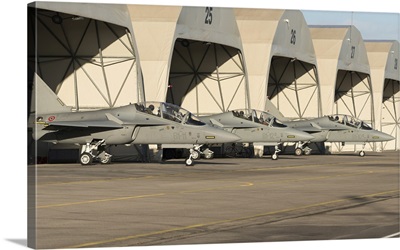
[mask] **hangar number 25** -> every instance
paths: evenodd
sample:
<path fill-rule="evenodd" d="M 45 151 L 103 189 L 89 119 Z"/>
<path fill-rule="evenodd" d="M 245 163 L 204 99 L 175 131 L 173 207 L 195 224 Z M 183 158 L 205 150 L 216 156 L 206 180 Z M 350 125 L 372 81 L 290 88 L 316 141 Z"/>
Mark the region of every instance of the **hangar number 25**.
<path fill-rule="evenodd" d="M 205 24 L 207 24 L 211 25 L 212 23 L 212 14 L 213 8 L 211 7 L 206 7 L 205 10 Z"/>

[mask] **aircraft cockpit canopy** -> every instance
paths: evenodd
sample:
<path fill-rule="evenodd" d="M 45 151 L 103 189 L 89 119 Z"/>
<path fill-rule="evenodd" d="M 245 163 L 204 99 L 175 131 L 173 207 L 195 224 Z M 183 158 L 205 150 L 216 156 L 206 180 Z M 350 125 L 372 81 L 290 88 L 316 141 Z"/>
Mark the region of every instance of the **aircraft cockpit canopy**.
<path fill-rule="evenodd" d="M 197 117 L 190 112 L 185 109 L 173 104 L 161 102 L 144 102 L 140 103 L 136 103 L 135 106 L 138 111 L 145 113 L 150 114 L 169 120 L 179 123 L 194 125 L 199 126 L 205 125 L 205 123 L 201 122 Z"/>
<path fill-rule="evenodd" d="M 239 110 L 234 110 L 232 111 L 234 115 L 235 116 L 240 118 L 258 123 L 272 127 L 287 127 L 283 123 L 279 121 L 276 117 L 271 114 L 267 112 L 257 110 L 249 109 L 237 109 Z"/>
<path fill-rule="evenodd" d="M 359 119 L 349 115 L 335 114 L 337 115 L 331 115 L 327 117 L 332 121 L 348 126 L 359 129 L 370 130 L 373 128 L 363 121 Z"/>

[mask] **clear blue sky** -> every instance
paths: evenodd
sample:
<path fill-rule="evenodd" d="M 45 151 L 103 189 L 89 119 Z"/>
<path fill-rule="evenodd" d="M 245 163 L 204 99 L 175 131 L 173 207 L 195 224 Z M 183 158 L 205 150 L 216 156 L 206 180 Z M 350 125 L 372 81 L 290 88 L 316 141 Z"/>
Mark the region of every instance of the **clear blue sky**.
<path fill-rule="evenodd" d="M 361 33 L 364 40 L 400 40 L 400 14 L 396 13 L 359 12 L 343 11 L 321 11 L 314 10 L 310 11 L 302 11 L 308 25 L 354 25 Z"/>

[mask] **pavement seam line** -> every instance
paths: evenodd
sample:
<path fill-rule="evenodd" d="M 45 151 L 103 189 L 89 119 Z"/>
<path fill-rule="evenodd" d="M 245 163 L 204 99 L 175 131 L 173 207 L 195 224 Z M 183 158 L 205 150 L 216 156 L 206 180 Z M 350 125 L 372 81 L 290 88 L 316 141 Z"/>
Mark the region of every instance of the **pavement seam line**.
<path fill-rule="evenodd" d="M 205 223 L 190 225 L 189 226 L 173 228 L 164 230 L 135 235 L 114 238 L 112 239 L 94 242 L 90 242 L 77 245 L 64 247 L 65 248 L 72 248 L 91 247 L 97 245 L 110 243 L 120 241 L 135 239 L 145 237 L 158 235 L 166 233 L 181 231 L 196 228 L 208 226 L 245 220 L 252 219 L 265 216 L 288 212 L 309 208 L 321 206 L 350 200 L 355 198 L 342 199 L 324 202 L 307 205 L 275 211 L 259 214 L 237 218 L 217 221 Z M 372 197 L 387 194 L 399 192 L 399 190 L 395 190 L 385 191 L 383 192 L 365 195 L 360 196 L 356 197 L 357 198 L 361 198 Z"/>

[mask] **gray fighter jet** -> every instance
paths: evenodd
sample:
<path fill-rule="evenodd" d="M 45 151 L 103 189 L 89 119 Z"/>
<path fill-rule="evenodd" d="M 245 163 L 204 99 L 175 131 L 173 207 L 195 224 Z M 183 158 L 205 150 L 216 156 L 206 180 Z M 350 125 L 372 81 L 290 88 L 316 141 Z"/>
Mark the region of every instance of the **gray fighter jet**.
<path fill-rule="evenodd" d="M 359 154 L 361 157 L 365 156 L 364 148 L 367 142 L 378 142 L 389 141 L 395 139 L 391 135 L 375 130 L 366 123 L 352 116 L 338 114 L 336 115 L 332 115 L 301 121 L 285 121 L 284 123 L 289 126 L 309 133 L 315 137 L 308 142 L 340 142 L 344 145 L 346 142 L 351 143 L 362 143 L 363 147 Z M 308 143 L 300 142 L 295 150 L 295 155 L 301 155 L 303 152 L 310 155 L 311 149 L 307 147 L 303 147 Z"/>
<path fill-rule="evenodd" d="M 314 138 L 308 141 L 304 140 L 299 141 L 296 146 L 295 153 L 297 155 L 302 155 L 303 153 L 307 155 L 311 154 L 311 149 L 307 145 L 311 142 L 339 142 L 343 144 L 348 143 L 362 143 L 363 146 L 358 155 L 362 157 L 366 155 L 364 150 L 366 143 L 373 142 L 380 142 L 393 140 L 395 138 L 385 133 L 375 130 L 365 122 L 349 115 L 343 115 L 339 114 L 304 120 L 290 120 L 284 117 L 276 108 L 272 103 L 267 101 L 267 110 L 275 116 L 279 118 L 282 122 L 290 127 L 310 133 Z"/>
<path fill-rule="evenodd" d="M 286 126 L 269 113 L 252 109 L 240 109 L 209 116 L 205 116 L 199 117 L 202 121 L 212 125 L 221 127 L 225 130 L 235 134 L 242 138 L 237 142 L 244 143 L 262 143 L 266 145 L 275 145 L 275 153 L 270 157 L 274 160 L 278 160 L 278 153 L 280 152 L 278 145 L 284 142 L 290 142 L 307 141 L 314 138 L 309 134 Z"/>
<path fill-rule="evenodd" d="M 93 111 L 71 112 L 71 109 L 62 104 L 61 100 L 52 91 L 40 78 L 36 76 L 36 92 L 36 111 L 29 119 L 30 127 L 32 127 L 34 139 L 54 143 L 64 143 L 80 145 L 82 148 L 80 156 L 81 165 L 90 165 L 95 158 L 99 159 L 102 164 L 110 163 L 111 155 L 106 152 L 106 148 L 111 145 L 128 144 L 168 144 L 191 145 L 189 157 L 184 161 L 188 166 L 193 165 L 193 159 L 197 148 L 204 144 L 225 143 L 239 141 L 239 137 L 224 130 L 207 125 L 199 120 L 190 112 L 176 105 L 160 102 L 137 103 L 120 107 Z"/>

